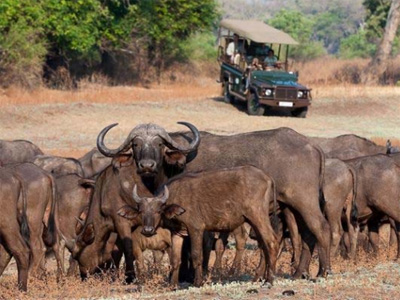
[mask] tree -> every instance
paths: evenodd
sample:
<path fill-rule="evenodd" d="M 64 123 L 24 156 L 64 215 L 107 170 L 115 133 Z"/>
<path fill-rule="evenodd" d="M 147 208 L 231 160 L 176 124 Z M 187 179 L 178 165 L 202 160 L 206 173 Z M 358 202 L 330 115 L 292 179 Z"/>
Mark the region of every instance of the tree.
<path fill-rule="evenodd" d="M 388 62 L 392 47 L 393 42 L 396 35 L 400 20 L 400 0 L 392 0 L 387 19 L 384 31 L 383 37 L 378 47 L 378 49 L 375 55 L 367 67 L 365 71 L 362 76 L 362 82 L 368 84 L 377 84 L 386 71 L 388 66 Z"/>
<path fill-rule="evenodd" d="M 290 56 L 297 59 L 313 59 L 326 53 L 321 42 L 317 42 L 312 40 L 313 29 L 314 23 L 314 19 L 310 18 L 298 11 L 288 10 L 283 9 L 272 18 L 273 19 L 268 20 L 268 24 L 287 33 L 293 37 L 294 39 L 298 41 L 300 45 L 296 46 L 292 46 L 290 50 Z"/>

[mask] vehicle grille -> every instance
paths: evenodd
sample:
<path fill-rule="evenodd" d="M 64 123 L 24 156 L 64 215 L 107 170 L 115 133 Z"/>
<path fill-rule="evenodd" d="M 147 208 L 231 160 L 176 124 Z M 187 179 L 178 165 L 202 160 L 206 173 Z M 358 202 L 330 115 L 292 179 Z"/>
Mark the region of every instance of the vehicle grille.
<path fill-rule="evenodd" d="M 280 88 L 276 88 L 275 93 L 275 98 L 278 99 L 293 99 L 293 100 L 297 99 L 297 90 L 295 89 Z"/>

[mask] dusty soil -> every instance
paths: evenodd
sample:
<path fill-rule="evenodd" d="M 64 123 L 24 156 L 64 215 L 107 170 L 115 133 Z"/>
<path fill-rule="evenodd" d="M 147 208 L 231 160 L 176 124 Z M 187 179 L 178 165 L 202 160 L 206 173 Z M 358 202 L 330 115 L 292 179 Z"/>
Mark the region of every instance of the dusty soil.
<path fill-rule="evenodd" d="M 78 157 L 95 146 L 97 135 L 102 128 L 117 121 L 119 125 L 108 134 L 106 142 L 109 147 L 118 147 L 133 127 L 140 123 L 153 122 L 161 125 L 169 131 L 186 130 L 178 121 L 189 121 L 202 130 L 220 134 L 230 134 L 249 131 L 270 129 L 283 126 L 290 127 L 301 133 L 312 136 L 332 137 L 340 134 L 353 133 L 382 142 L 391 137 L 397 145 L 400 138 L 400 88 L 381 88 L 377 87 L 363 88 L 351 86 L 315 87 L 313 91 L 314 101 L 306 119 L 291 118 L 284 113 L 270 112 L 268 116 L 251 117 L 246 114 L 244 105 L 232 105 L 224 103 L 219 95 L 220 89 L 216 83 L 208 82 L 194 87 L 155 87 L 151 89 L 128 87 L 97 87 L 78 92 L 42 91 L 37 92 L 6 91 L 0 92 L 0 139 L 27 139 L 38 145 L 47 153 Z M 280 272 L 274 286 L 270 289 L 250 282 L 259 256 L 252 250 L 246 251 L 245 268 L 238 277 L 223 276 L 221 284 L 209 277 L 207 286 L 200 289 L 193 288 L 171 291 L 165 281 L 167 271 L 165 265 L 161 275 L 149 275 L 144 285 L 123 286 L 121 280 L 111 283 L 108 278 L 101 280 L 92 278 L 83 283 L 77 278 L 69 278 L 60 284 L 55 281 L 53 259 L 47 280 L 30 279 L 28 294 L 21 294 L 16 291 L 16 271 L 14 262 L 0 279 L 0 299 L 25 298 L 108 298 L 188 299 L 192 298 L 223 299 L 288 298 L 282 294 L 286 289 L 295 291 L 294 299 L 400 299 L 400 265 L 394 262 L 394 249 L 388 252 L 385 239 L 382 244 L 383 251 L 377 259 L 361 252 L 356 264 L 340 259 L 333 260 L 334 274 L 327 279 L 314 282 L 304 280 L 294 281 L 288 280 L 290 255 L 286 252 L 280 260 Z M 232 261 L 233 250 L 226 257 L 226 266 Z M 312 267 L 313 275 L 318 270 L 315 258 Z"/>

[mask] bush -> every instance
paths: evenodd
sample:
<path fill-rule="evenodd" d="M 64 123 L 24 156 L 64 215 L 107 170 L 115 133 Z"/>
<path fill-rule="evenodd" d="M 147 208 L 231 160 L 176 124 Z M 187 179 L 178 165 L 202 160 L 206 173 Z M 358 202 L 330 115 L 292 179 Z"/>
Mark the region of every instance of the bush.
<path fill-rule="evenodd" d="M 376 51 L 376 45 L 368 41 L 367 38 L 366 31 L 360 30 L 359 32 L 348 37 L 342 40 L 340 45 L 339 56 L 346 59 L 359 58 L 368 58 L 374 55 Z"/>
<path fill-rule="evenodd" d="M 197 33 L 193 35 L 185 41 L 181 43 L 182 53 L 183 58 L 194 61 L 209 61 L 216 60 L 217 56 L 216 39 L 212 32 L 205 32 L 203 33 Z"/>

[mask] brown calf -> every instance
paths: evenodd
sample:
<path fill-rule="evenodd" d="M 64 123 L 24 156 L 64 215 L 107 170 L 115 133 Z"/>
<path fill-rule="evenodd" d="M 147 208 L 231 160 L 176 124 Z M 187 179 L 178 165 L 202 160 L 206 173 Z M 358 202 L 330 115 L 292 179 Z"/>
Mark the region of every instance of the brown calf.
<path fill-rule="evenodd" d="M 251 166 L 243 166 L 230 169 L 226 169 L 196 173 L 191 173 L 176 177 L 168 182 L 164 187 L 164 195 L 153 198 L 142 198 L 138 196 L 136 186 L 132 194 L 139 207 L 139 211 L 132 207 L 125 206 L 120 209 L 119 213 L 126 218 L 135 218 L 141 213 L 143 228 L 142 233 L 149 236 L 154 235 L 160 224 L 162 218 L 171 220 L 174 224 L 175 230 L 188 231 L 192 244 L 192 256 L 195 273 L 194 284 L 199 287 L 202 283 L 203 239 L 204 231 L 232 231 L 246 222 L 250 223 L 255 230 L 262 244 L 268 267 L 267 275 L 263 278 L 272 283 L 275 272 L 276 260 L 278 249 L 278 244 L 269 219 L 270 202 L 275 202 L 275 187 L 272 179 L 259 169 Z M 178 284 L 182 237 L 175 234 L 173 238 L 172 275 L 171 280 L 173 284 Z"/>

